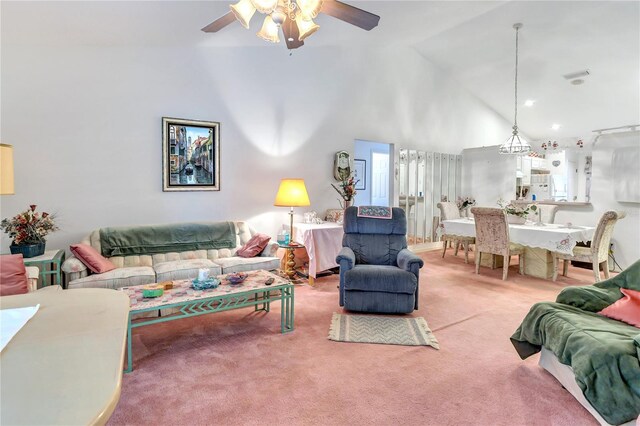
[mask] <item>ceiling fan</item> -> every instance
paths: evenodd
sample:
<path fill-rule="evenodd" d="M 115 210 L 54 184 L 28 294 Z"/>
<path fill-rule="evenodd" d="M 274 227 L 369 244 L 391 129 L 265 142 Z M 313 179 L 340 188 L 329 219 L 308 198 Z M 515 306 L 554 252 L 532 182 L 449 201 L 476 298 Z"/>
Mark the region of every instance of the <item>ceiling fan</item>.
<path fill-rule="evenodd" d="M 249 29 L 249 23 L 256 11 L 266 15 L 261 30 L 256 34 L 265 40 L 276 43 L 280 41 L 279 33 L 281 27 L 288 49 L 296 49 L 303 45 L 306 38 L 318 30 L 319 26 L 312 21 L 319 13 L 323 13 L 369 31 L 378 25 L 380 17 L 374 14 L 336 0 L 241 0 L 237 3 L 230 5 L 230 11 L 201 30 L 208 33 L 217 32 L 237 20 L 246 28 Z"/>

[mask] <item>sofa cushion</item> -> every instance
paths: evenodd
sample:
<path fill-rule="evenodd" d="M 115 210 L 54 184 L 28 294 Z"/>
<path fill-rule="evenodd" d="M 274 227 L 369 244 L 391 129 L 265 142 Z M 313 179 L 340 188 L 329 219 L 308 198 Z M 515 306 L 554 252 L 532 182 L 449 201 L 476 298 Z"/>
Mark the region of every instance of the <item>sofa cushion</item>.
<path fill-rule="evenodd" d="M 615 319 L 640 328 L 640 292 L 638 291 L 622 288 L 620 288 L 623 297 L 611 305 L 600 311 L 599 314 L 603 315 L 610 318 Z"/>
<path fill-rule="evenodd" d="M 201 268 L 208 268 L 210 276 L 220 275 L 223 272 L 220 266 L 207 259 L 191 259 L 187 260 L 180 260 L 164 262 L 156 264 L 153 267 L 156 273 L 156 278 L 158 282 L 170 280 L 177 280 L 195 278 L 198 276 L 198 270 Z"/>
<path fill-rule="evenodd" d="M 116 289 L 124 287 L 147 284 L 156 282 L 156 274 L 152 267 L 134 267 L 118 268 L 108 272 L 100 274 L 93 274 L 86 277 L 75 280 L 68 283 L 68 289 L 81 288 L 103 288 Z"/>
<path fill-rule="evenodd" d="M 24 294 L 28 293 L 28 284 L 27 275 L 22 254 L 16 254 L 14 255 L 4 255 L 0 256 L 0 296 L 7 296 L 11 295 Z"/>
<path fill-rule="evenodd" d="M 417 286 L 417 278 L 413 273 L 388 265 L 357 265 L 353 268 L 345 273 L 344 291 L 364 291 L 373 292 L 396 293 L 415 294 Z"/>
<path fill-rule="evenodd" d="M 224 274 L 236 272 L 243 272 L 261 269 L 268 270 L 278 269 L 280 265 L 280 259 L 277 257 L 262 257 L 244 258 L 235 256 L 231 257 L 217 259 L 213 262 L 222 267 L 222 273 Z"/>
<path fill-rule="evenodd" d="M 81 244 L 74 244 L 70 246 L 70 250 L 76 258 L 80 260 L 85 265 L 94 273 L 102 273 L 107 272 L 116 268 L 114 264 L 106 258 L 101 255 L 98 251 L 89 245 L 80 243 Z"/>
<path fill-rule="evenodd" d="M 236 251 L 236 255 L 245 258 L 249 258 L 254 257 L 260 254 L 266 247 L 270 241 L 271 237 L 260 233 L 256 233 L 246 244 Z"/>

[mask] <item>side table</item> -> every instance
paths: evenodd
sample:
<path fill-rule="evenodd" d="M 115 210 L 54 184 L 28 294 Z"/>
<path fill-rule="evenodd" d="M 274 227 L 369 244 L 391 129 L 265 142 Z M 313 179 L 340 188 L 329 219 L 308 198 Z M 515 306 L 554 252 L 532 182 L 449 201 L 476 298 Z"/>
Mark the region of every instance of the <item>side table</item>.
<path fill-rule="evenodd" d="M 285 273 L 291 281 L 296 276 L 297 272 L 295 269 L 295 252 L 294 254 L 295 249 L 301 248 L 305 247 L 303 245 L 293 242 L 287 244 L 277 244 L 282 248 L 286 250 L 286 255 L 287 259 Z"/>
<path fill-rule="evenodd" d="M 42 285 L 44 286 L 48 285 L 47 281 L 47 276 L 52 276 L 55 284 L 58 285 L 63 286 L 61 266 L 65 259 L 65 251 L 60 249 L 56 250 L 48 250 L 43 254 L 39 256 L 24 259 L 25 266 L 37 266 L 40 271 L 40 277 L 42 281 Z"/>

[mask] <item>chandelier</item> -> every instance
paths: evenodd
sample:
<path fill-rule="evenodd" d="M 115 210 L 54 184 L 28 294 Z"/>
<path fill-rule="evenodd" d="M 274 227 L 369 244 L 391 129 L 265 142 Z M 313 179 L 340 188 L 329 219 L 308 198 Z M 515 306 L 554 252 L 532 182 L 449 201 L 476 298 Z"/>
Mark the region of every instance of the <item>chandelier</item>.
<path fill-rule="evenodd" d="M 287 21 L 288 28 L 284 31 L 289 41 L 293 41 L 297 34 L 297 41 L 303 41 L 321 27 L 313 22 L 322 8 L 323 0 L 240 0 L 239 2 L 230 6 L 231 10 L 237 19 L 245 28 L 249 29 L 249 22 L 256 12 L 266 15 L 261 28 L 257 35 L 264 40 L 275 43 L 280 42 L 279 29 Z"/>
<path fill-rule="evenodd" d="M 520 23 L 517 23 L 512 26 L 516 31 L 516 49 L 515 72 L 515 105 L 514 122 L 512 134 L 507 141 L 502 144 L 499 149 L 500 154 L 508 154 L 523 155 L 528 154 L 531 150 L 531 146 L 519 134 L 517 123 L 517 114 L 518 102 L 517 98 L 518 92 L 518 42 L 519 29 L 524 25 Z"/>

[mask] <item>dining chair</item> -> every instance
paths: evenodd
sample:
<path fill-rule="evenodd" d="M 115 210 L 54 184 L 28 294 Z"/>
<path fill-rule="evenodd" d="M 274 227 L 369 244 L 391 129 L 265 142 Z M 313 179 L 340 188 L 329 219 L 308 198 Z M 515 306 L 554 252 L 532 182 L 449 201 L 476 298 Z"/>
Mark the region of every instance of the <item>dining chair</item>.
<path fill-rule="evenodd" d="M 524 247 L 522 246 L 510 243 L 509 234 L 509 228 L 506 215 L 502 209 L 496 208 L 473 207 L 471 210 L 475 219 L 475 246 L 476 254 L 475 256 L 476 274 L 479 274 L 481 255 L 484 253 L 503 256 L 503 280 L 507 279 L 511 256 L 514 255 L 519 255 L 519 273 L 524 275 Z"/>
<path fill-rule="evenodd" d="M 442 257 L 444 258 L 449 243 L 454 244 L 454 256 L 457 256 L 460 244 L 463 246 L 465 253 L 465 263 L 468 263 L 468 259 L 469 245 L 475 243 L 475 238 L 455 235 L 451 234 L 443 234 L 441 238 L 443 242 L 443 248 Z M 436 204 L 440 211 L 441 221 L 457 219 L 461 218 L 460 212 L 455 202 L 440 202 Z"/>
<path fill-rule="evenodd" d="M 564 259 L 563 270 L 563 276 L 567 276 L 568 270 L 568 262 L 573 260 L 581 262 L 592 263 L 592 267 L 596 283 L 600 281 L 600 267 L 602 267 L 604 273 L 605 279 L 609 279 L 609 266 L 608 262 L 610 243 L 614 227 L 617 221 L 625 217 L 627 213 L 620 211 L 606 211 L 600 219 L 594 233 L 590 247 L 575 246 L 573 250 L 573 255 L 553 252 L 553 281 L 557 281 L 559 261 Z"/>
<path fill-rule="evenodd" d="M 556 213 L 559 207 L 556 205 L 546 205 L 536 204 L 537 211 L 529 213 L 527 217 L 530 221 L 538 222 L 539 218 L 542 223 L 555 223 L 555 219 Z"/>

